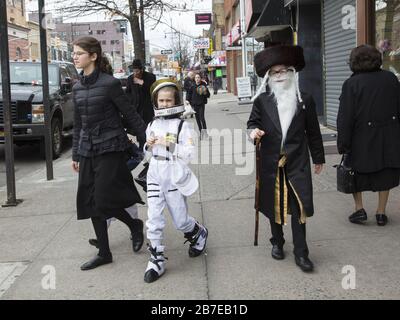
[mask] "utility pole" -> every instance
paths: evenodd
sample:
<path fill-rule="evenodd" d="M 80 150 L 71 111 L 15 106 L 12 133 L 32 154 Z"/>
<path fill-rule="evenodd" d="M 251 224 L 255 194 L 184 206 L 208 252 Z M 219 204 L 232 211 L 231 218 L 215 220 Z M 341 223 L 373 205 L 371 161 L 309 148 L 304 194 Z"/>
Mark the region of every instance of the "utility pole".
<path fill-rule="evenodd" d="M 247 56 L 246 39 L 245 37 L 247 33 L 246 31 L 245 18 L 245 0 L 240 0 L 240 28 L 241 32 L 242 52 L 242 77 L 247 77 Z"/>

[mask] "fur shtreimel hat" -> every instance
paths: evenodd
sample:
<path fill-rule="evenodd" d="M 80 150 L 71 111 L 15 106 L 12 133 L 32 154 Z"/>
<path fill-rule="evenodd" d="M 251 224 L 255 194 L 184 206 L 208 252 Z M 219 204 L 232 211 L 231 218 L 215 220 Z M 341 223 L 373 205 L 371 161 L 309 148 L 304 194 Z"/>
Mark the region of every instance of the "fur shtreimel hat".
<path fill-rule="evenodd" d="M 256 72 L 259 77 L 264 78 L 266 73 L 272 66 L 276 65 L 280 65 L 293 66 L 297 72 L 301 71 L 305 66 L 305 62 L 303 52 L 303 48 L 299 46 L 289 45 L 276 45 L 267 48 L 260 52 L 255 55 L 254 60 L 254 65 Z"/>

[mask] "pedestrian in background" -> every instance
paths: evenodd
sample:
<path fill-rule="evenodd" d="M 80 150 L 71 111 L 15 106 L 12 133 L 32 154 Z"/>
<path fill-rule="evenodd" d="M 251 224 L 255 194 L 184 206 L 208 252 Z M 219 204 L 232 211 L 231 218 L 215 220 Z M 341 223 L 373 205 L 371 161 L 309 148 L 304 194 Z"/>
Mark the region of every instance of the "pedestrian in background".
<path fill-rule="evenodd" d="M 106 219 L 114 217 L 125 223 L 131 231 L 133 252 L 139 251 L 143 243 L 143 223 L 139 218 L 133 219 L 125 209 L 131 207 L 136 203 L 143 203 L 135 186 L 126 162 L 128 158 L 127 151 L 130 143 L 122 123 L 121 114 L 123 115 L 129 134 L 136 135 L 142 146 L 145 141 L 145 125 L 136 110 L 132 107 L 122 89 L 120 81 L 107 73 L 108 67 L 102 57 L 102 50 L 99 41 L 92 37 L 85 37 L 75 40 L 73 56 L 75 66 L 82 69 L 80 81 L 73 86 L 74 116 L 74 124 L 72 158 L 72 169 L 79 173 L 77 200 L 77 214 L 78 220 L 91 218 L 96 236 L 98 241 L 99 251 L 95 257 L 81 266 L 81 270 L 88 270 L 112 262 L 112 256 L 109 245 Z"/>
<path fill-rule="evenodd" d="M 200 139 L 204 139 L 208 137 L 207 131 L 207 127 L 205 117 L 205 106 L 207 103 L 209 96 L 210 98 L 210 93 L 205 82 L 201 78 L 200 74 L 195 74 L 195 83 L 193 84 L 186 97 L 186 99 L 194 109 L 196 113 L 195 115 L 200 134 Z"/>
<path fill-rule="evenodd" d="M 128 77 L 127 84 L 126 92 L 131 101 L 132 104 L 136 107 L 137 111 L 141 116 L 146 125 L 153 120 L 154 114 L 153 108 L 151 100 L 150 91 L 151 86 L 156 80 L 156 76 L 152 73 L 145 71 L 142 63 L 140 59 L 134 59 L 130 68 L 133 68 L 133 73 Z"/>
<path fill-rule="evenodd" d="M 349 65 L 353 73 L 351 77 L 344 82 L 340 98 L 340 103 L 337 121 L 337 128 L 338 132 L 337 145 L 339 153 L 346 155 L 346 165 L 354 169 L 356 191 L 353 195 L 355 203 L 355 212 L 349 216 L 350 222 L 357 223 L 367 220 L 367 214 L 363 206 L 362 191 L 371 191 L 378 192 L 378 205 L 376 213 L 376 221 L 379 226 L 383 226 L 387 223 L 386 208 L 390 190 L 399 185 L 400 169 L 400 83 L 393 73 L 381 69 L 382 57 L 377 49 L 368 45 L 362 45 L 352 50 L 350 57 Z"/>

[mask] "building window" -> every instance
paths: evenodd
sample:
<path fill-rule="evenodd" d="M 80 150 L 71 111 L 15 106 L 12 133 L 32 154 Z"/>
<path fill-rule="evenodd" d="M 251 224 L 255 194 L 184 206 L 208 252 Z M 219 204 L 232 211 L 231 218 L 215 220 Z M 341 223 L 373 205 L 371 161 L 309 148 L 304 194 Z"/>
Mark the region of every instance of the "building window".
<path fill-rule="evenodd" d="M 16 57 L 17 59 L 21 59 L 22 57 L 22 52 L 19 46 L 18 48 L 17 46 L 16 51 Z"/>
<path fill-rule="evenodd" d="M 115 40 L 111 40 L 110 43 L 112 45 L 114 45 L 115 44 Z"/>
<path fill-rule="evenodd" d="M 400 0 L 375 0 L 375 31 L 376 36 L 375 43 L 377 47 L 383 55 L 383 69 L 391 71 L 400 79 Z"/>
<path fill-rule="evenodd" d="M 103 45 L 106 45 L 106 40 L 103 40 L 101 41 Z"/>

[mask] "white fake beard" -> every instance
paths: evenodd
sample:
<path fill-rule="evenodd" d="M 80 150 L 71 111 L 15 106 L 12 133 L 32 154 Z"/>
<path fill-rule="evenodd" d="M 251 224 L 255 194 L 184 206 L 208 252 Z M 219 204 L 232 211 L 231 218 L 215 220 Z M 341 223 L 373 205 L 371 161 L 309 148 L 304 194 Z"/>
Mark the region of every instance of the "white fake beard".
<path fill-rule="evenodd" d="M 282 132 L 282 147 L 285 140 L 288 129 L 296 112 L 297 108 L 297 91 L 296 87 L 295 78 L 293 74 L 287 74 L 285 81 L 279 82 L 274 81 L 274 79 L 269 79 L 269 86 L 274 97 L 277 103 L 277 107 L 279 114 Z M 283 78 L 279 79 L 282 80 Z"/>

